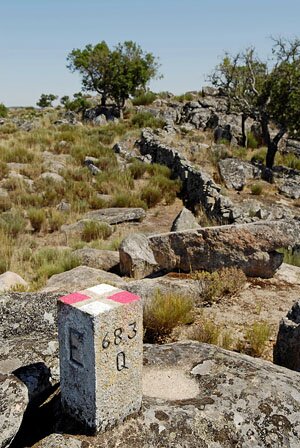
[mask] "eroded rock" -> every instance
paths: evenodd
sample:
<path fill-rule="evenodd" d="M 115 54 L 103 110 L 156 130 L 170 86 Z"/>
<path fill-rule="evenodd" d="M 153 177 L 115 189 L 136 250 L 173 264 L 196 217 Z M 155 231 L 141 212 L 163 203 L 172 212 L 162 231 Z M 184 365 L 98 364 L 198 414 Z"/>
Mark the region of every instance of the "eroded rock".
<path fill-rule="evenodd" d="M 184 207 L 176 217 L 171 227 L 171 231 L 178 231 L 192 229 L 196 229 L 201 227 L 198 223 L 195 217 L 191 211 Z"/>
<path fill-rule="evenodd" d="M 28 394 L 26 385 L 13 375 L 4 375 L 0 374 L 0 448 L 5 448 L 9 446 L 19 429 L 22 422 L 23 416 L 28 403 Z"/>
<path fill-rule="evenodd" d="M 110 271 L 111 270 L 116 269 L 119 264 L 120 258 L 118 251 L 102 250 L 87 247 L 80 249 L 76 250 L 72 253 L 79 259 L 83 265 L 94 268 L 99 269 L 106 271 Z"/>
<path fill-rule="evenodd" d="M 283 260 L 283 255 L 275 251 L 277 248 L 288 247 L 290 240 L 279 230 L 276 223 L 263 221 L 254 224 L 232 225 L 202 228 L 195 230 L 191 230 L 152 235 L 148 237 L 143 236 L 143 247 L 138 243 L 135 235 L 129 235 L 120 246 L 120 264 L 121 272 L 135 278 L 141 278 L 159 270 L 188 272 L 202 269 L 211 272 L 224 267 L 237 267 L 243 270 L 247 276 L 267 278 L 272 277 Z M 152 261 L 145 263 L 144 259 Z"/>
<path fill-rule="evenodd" d="M 139 221 L 143 219 L 146 215 L 144 209 L 140 208 L 119 208 L 109 208 L 97 210 L 92 211 L 85 214 L 84 218 L 93 220 L 97 221 L 101 221 L 105 222 L 109 224 L 116 224 L 124 222 L 133 221 Z"/>

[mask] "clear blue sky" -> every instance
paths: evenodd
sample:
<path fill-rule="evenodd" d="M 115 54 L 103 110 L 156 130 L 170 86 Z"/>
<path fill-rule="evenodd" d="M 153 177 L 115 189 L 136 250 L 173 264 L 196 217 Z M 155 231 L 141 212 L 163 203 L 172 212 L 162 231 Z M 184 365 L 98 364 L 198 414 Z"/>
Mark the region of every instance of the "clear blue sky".
<path fill-rule="evenodd" d="M 34 105 L 42 93 L 53 93 L 59 95 L 71 95 L 82 87 L 78 75 L 70 73 L 66 67 L 66 55 L 74 48 L 82 48 L 89 43 L 95 44 L 104 39 L 110 47 L 125 40 L 137 41 L 144 50 L 153 52 L 160 60 L 163 79 L 151 83 L 151 88 L 155 91 L 168 90 L 178 94 L 190 90 L 199 90 L 205 83 L 205 79 L 226 49 L 233 53 L 253 44 L 257 49 L 259 54 L 264 57 L 270 53 L 271 42 L 268 36 L 300 37 L 300 0 L 95 0 L 0 0 L 0 57 L 1 61 L 0 80 L 0 101 L 9 106 Z"/>

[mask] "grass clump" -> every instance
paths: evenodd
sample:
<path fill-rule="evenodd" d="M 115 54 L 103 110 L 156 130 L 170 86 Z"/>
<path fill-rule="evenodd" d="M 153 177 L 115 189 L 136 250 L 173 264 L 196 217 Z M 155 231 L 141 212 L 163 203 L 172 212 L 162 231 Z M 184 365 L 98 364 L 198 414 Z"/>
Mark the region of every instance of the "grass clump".
<path fill-rule="evenodd" d="M 174 97 L 173 99 L 176 101 L 183 103 L 188 101 L 192 101 L 194 98 L 193 94 L 189 92 L 183 94 L 175 96 Z"/>
<path fill-rule="evenodd" d="M 245 334 L 246 341 L 248 342 L 248 346 L 245 351 L 252 356 L 259 357 L 261 356 L 271 335 L 271 326 L 266 322 L 262 321 L 260 322 L 256 322 L 251 325 L 247 330 Z"/>
<path fill-rule="evenodd" d="M 144 174 L 147 170 L 147 165 L 144 163 L 138 160 L 134 160 L 129 167 L 129 169 L 131 176 L 135 179 L 140 179 Z"/>
<path fill-rule="evenodd" d="M 207 303 L 212 303 L 216 301 L 225 296 L 232 295 L 239 291 L 245 284 L 247 279 L 244 273 L 241 269 L 233 267 L 229 267 L 211 273 L 204 271 L 197 271 L 192 274 L 192 278 L 198 281 L 201 293 L 201 294 Z"/>
<path fill-rule="evenodd" d="M 62 213 L 61 211 L 54 209 L 50 209 L 48 213 L 48 227 L 50 232 L 54 232 L 59 230 L 61 226 L 65 223 L 66 219 L 66 213 Z"/>
<path fill-rule="evenodd" d="M 252 132 L 248 132 L 247 135 L 247 148 L 255 149 L 258 148 L 258 142 L 253 133 Z"/>
<path fill-rule="evenodd" d="M 84 227 L 81 233 L 81 239 L 86 242 L 89 242 L 93 240 L 100 239 L 107 239 L 112 233 L 112 227 L 108 224 L 104 222 L 103 222 L 88 221 L 84 223 Z"/>
<path fill-rule="evenodd" d="M 263 190 L 263 186 L 262 183 L 256 183 L 252 185 L 251 186 L 251 194 L 254 195 L 261 195 Z"/>
<path fill-rule="evenodd" d="M 294 154 L 288 154 L 282 155 L 284 154 L 277 153 L 276 156 L 276 164 L 278 165 L 282 165 L 292 169 L 300 170 L 300 159 Z"/>
<path fill-rule="evenodd" d="M 40 232 L 41 229 L 46 220 L 46 214 L 44 210 L 39 208 L 35 208 L 33 207 L 28 210 L 28 217 L 29 219 L 34 232 Z"/>
<path fill-rule="evenodd" d="M 134 106 L 145 105 L 149 105 L 153 103 L 153 102 L 157 97 L 158 96 L 154 93 L 150 91 L 145 91 L 147 92 L 143 92 L 136 96 L 132 99 L 132 103 Z"/>
<path fill-rule="evenodd" d="M 144 319 L 145 339 L 150 342 L 158 341 L 171 334 L 173 329 L 180 324 L 190 323 L 192 319 L 192 311 L 194 306 L 194 302 L 190 297 L 186 297 L 169 292 L 170 293 L 163 294 L 158 290 L 150 302 L 146 306 L 144 310 Z"/>
<path fill-rule="evenodd" d="M 15 212 L 8 212 L 2 213 L 0 220 L 0 229 L 6 233 L 8 235 L 13 238 L 15 238 L 24 230 L 26 226 L 26 222 L 22 214 L 18 211 L 13 211 Z"/>
<path fill-rule="evenodd" d="M 35 275 L 33 279 L 32 285 L 32 289 L 36 289 L 40 288 L 45 285 L 47 279 L 53 275 L 61 273 L 75 268 L 80 265 L 80 260 L 76 257 L 68 250 L 58 250 L 54 248 L 43 248 L 34 254 L 32 261 L 33 269 L 35 269 Z"/>
<path fill-rule="evenodd" d="M 147 203 L 143 198 L 143 197 L 140 198 L 137 194 L 131 193 L 116 193 L 113 197 L 111 202 L 111 206 L 114 207 L 131 207 L 135 208 L 136 207 L 140 207 L 144 209 L 145 211 L 148 208 Z"/>
<path fill-rule="evenodd" d="M 9 235 L 8 235 L 4 229 L 0 227 L 0 275 L 10 269 L 11 260 L 12 258 L 14 245 L 13 238 Z"/>
<path fill-rule="evenodd" d="M 141 199 L 146 203 L 149 208 L 153 207 L 159 203 L 162 198 L 162 193 L 158 186 L 156 185 L 148 185 L 144 187 L 143 188 L 141 192 Z"/>
<path fill-rule="evenodd" d="M 161 128 L 164 126 L 165 122 L 163 119 L 155 117 L 149 112 L 138 112 L 132 117 L 131 122 L 133 126 L 140 128 L 149 127 L 154 129 L 157 128 Z"/>

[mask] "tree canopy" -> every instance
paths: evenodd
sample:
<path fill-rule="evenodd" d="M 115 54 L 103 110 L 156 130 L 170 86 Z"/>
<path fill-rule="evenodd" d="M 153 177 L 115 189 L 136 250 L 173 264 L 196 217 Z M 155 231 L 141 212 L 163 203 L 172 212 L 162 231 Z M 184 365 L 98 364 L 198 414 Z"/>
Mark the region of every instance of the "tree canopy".
<path fill-rule="evenodd" d="M 263 138 L 267 147 L 266 167 L 272 169 L 280 140 L 287 131 L 294 134 L 300 131 L 300 112 L 299 108 L 300 92 L 300 39 L 287 40 L 275 38 L 272 50 L 273 57 L 272 61 L 261 61 L 252 47 L 245 50 L 233 56 L 226 53 L 222 61 L 215 69 L 210 78 L 213 85 L 222 89 L 228 100 L 229 111 L 242 113 L 244 120 L 250 117 L 260 122 Z M 273 122 L 278 130 L 274 136 L 271 132 L 270 126 Z"/>
<path fill-rule="evenodd" d="M 73 72 L 78 71 L 82 78 L 82 86 L 84 91 L 94 91 L 101 94 L 101 104 L 105 106 L 108 98 L 112 99 L 116 104 L 120 112 L 123 109 L 126 99 L 135 94 L 138 89 L 146 89 L 147 83 L 158 75 L 159 63 L 153 54 L 144 52 L 139 45 L 132 41 L 127 41 L 120 43 L 111 50 L 104 40 L 94 46 L 90 44 L 83 49 L 75 49 L 67 56 L 68 68 Z"/>
<path fill-rule="evenodd" d="M 52 94 L 41 94 L 41 96 L 39 100 L 37 101 L 36 105 L 42 108 L 49 107 L 53 106 L 52 105 L 52 102 L 58 98 L 56 95 Z"/>

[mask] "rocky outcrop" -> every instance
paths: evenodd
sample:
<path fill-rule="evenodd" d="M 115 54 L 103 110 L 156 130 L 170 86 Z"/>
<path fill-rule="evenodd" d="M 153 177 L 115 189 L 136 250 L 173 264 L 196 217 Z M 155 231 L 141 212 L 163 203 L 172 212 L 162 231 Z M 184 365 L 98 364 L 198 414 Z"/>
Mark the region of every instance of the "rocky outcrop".
<path fill-rule="evenodd" d="M 300 141 L 298 140 L 287 139 L 286 144 L 286 146 L 284 150 L 285 153 L 291 153 L 295 155 L 299 158 L 300 158 Z"/>
<path fill-rule="evenodd" d="M 63 417 L 59 409 L 56 410 L 56 421 L 50 421 L 47 433 L 61 433 L 51 435 L 36 443 L 35 448 L 52 448 L 55 439 L 56 446 L 93 447 L 114 447 L 118 446 L 151 447 L 227 448 L 234 447 L 253 448 L 280 447 L 299 448 L 300 422 L 299 375 L 293 372 L 265 361 L 234 353 L 209 345 L 190 342 L 162 345 L 144 345 L 143 394 L 143 405 L 140 413 L 129 418 L 122 424 L 96 436 L 78 435 L 78 425 Z"/>
<path fill-rule="evenodd" d="M 221 159 L 218 164 L 221 177 L 225 184 L 227 188 L 241 191 L 246 184 L 247 180 L 260 177 L 260 170 L 255 166 L 250 163 L 242 161 L 238 159 L 233 158 Z"/>
<path fill-rule="evenodd" d="M 172 171 L 175 177 L 178 177 L 182 182 L 181 196 L 187 208 L 192 209 L 197 205 L 201 204 L 204 208 L 208 216 L 214 218 L 223 223 L 233 223 L 238 216 L 235 214 L 233 202 L 228 198 L 220 194 L 221 187 L 215 183 L 211 177 L 204 172 L 196 168 L 181 155 L 180 152 L 161 143 L 151 129 L 144 129 L 142 133 L 141 138 L 137 143 L 140 149 L 141 155 L 150 155 L 153 163 L 157 163 L 168 166 Z"/>
<path fill-rule="evenodd" d="M 243 225 L 234 225 L 210 227 L 193 230 L 152 235 L 148 237 L 138 236 L 144 243 L 143 248 L 138 244 L 136 235 L 129 235 L 120 246 L 120 268 L 122 273 L 137 278 L 142 278 L 156 271 L 176 271 L 187 272 L 199 270 L 213 271 L 225 267 L 237 267 L 243 270 L 247 276 L 269 278 L 273 276 L 276 270 L 281 264 L 283 260 L 283 255 L 276 252 L 276 249 L 288 246 L 290 242 L 278 229 L 276 223 L 268 222 L 260 222 L 255 224 Z M 145 265 L 145 258 L 152 261 Z"/>
<path fill-rule="evenodd" d="M 281 320 L 273 355 L 274 363 L 288 368 L 300 372 L 300 298 L 293 306 L 286 316 Z"/>
<path fill-rule="evenodd" d="M 195 217 L 192 212 L 184 207 L 176 217 L 171 227 L 171 231 L 178 231 L 192 229 L 196 229 L 201 227 L 198 223 Z"/>
<path fill-rule="evenodd" d="M 280 185 L 278 189 L 279 189 L 280 194 L 281 193 L 287 197 L 294 199 L 299 199 L 300 197 L 300 176 L 299 176 L 295 179 L 293 179 L 287 180 Z"/>

